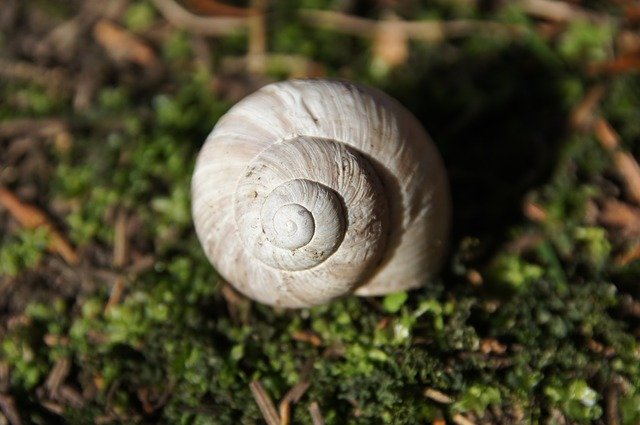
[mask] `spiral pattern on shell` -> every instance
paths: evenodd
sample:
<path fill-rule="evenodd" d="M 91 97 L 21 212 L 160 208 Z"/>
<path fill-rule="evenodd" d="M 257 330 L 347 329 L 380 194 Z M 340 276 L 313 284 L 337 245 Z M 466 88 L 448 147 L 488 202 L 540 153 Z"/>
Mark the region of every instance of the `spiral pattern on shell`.
<path fill-rule="evenodd" d="M 192 182 L 193 212 L 196 231 L 209 259 L 223 277 L 246 295 L 263 303 L 287 307 L 302 307 L 320 304 L 345 294 L 376 295 L 420 286 L 438 269 L 449 228 L 449 198 L 447 181 L 438 153 L 415 118 L 392 99 L 377 90 L 342 82 L 314 80 L 295 80 L 267 86 L 238 103 L 218 122 L 199 155 Z"/>

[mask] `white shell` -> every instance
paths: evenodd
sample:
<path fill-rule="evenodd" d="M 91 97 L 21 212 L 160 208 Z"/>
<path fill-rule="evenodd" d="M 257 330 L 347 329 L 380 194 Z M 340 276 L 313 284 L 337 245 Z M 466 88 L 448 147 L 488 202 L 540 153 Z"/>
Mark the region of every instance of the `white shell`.
<path fill-rule="evenodd" d="M 375 89 L 345 82 L 318 80 L 294 80 L 269 85 L 242 100 L 220 119 L 199 154 L 192 181 L 192 210 L 197 234 L 208 258 L 222 276 L 248 297 L 267 304 L 286 307 L 304 307 L 321 304 L 348 293 L 370 296 L 415 288 L 427 282 L 437 271 L 444 256 L 449 229 L 450 203 L 447 178 L 438 152 L 415 117 L 390 97 Z"/>

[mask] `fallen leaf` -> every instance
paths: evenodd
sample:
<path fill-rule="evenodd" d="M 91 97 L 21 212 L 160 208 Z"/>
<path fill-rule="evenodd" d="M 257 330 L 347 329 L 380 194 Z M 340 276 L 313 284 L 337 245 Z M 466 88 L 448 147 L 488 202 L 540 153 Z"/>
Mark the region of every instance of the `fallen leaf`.
<path fill-rule="evenodd" d="M 322 341 L 320 337 L 316 334 L 311 331 L 299 330 L 292 333 L 292 338 L 297 341 L 302 342 L 308 343 L 315 347 L 318 347 L 322 345 Z"/>
<path fill-rule="evenodd" d="M 503 354 L 507 351 L 507 346 L 501 343 L 494 338 L 487 338 L 482 341 L 481 347 L 481 351 L 485 354 L 495 353 L 496 354 Z"/>
<path fill-rule="evenodd" d="M 101 19 L 94 25 L 93 34 L 97 42 L 103 46 L 109 56 L 117 62 L 132 62 L 144 67 L 149 67 L 158 63 L 157 57 L 152 49 L 143 41 L 123 28 L 105 19 Z"/>

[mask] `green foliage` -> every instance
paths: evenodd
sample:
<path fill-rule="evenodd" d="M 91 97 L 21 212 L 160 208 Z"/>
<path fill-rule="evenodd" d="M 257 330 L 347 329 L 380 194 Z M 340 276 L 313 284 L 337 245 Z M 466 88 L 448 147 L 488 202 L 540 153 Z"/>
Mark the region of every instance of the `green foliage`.
<path fill-rule="evenodd" d="M 40 260 L 48 244 L 48 232 L 45 228 L 41 228 L 34 230 L 24 230 L 16 237 L 4 236 L 2 244 L 0 247 L 0 275 L 16 276 L 24 270 L 36 266 Z"/>
<path fill-rule="evenodd" d="M 405 292 L 396 292 L 398 293 L 393 293 L 386 296 L 383 301 L 383 306 L 386 311 L 390 313 L 395 313 L 399 311 L 402 306 L 408 298 L 408 294 Z"/>
<path fill-rule="evenodd" d="M 151 3 L 147 1 L 136 1 L 127 8 L 124 18 L 125 25 L 133 31 L 139 32 L 149 28 L 154 22 L 156 15 L 155 10 Z"/>
<path fill-rule="evenodd" d="M 570 419 L 582 421 L 588 421 L 598 419 L 602 414 L 602 409 L 597 403 L 599 397 L 596 391 L 589 387 L 585 381 L 581 380 L 574 380 L 568 383 L 559 382 L 555 385 L 551 384 L 545 387 L 544 392 L 553 405 L 558 405 L 562 410 Z"/>
<path fill-rule="evenodd" d="M 491 404 L 499 405 L 502 400 L 500 391 L 496 388 L 476 384 L 467 389 L 467 390 L 453 406 L 453 410 L 461 412 L 474 411 L 480 416 Z"/>
<path fill-rule="evenodd" d="M 607 59 L 607 50 L 613 37 L 612 32 L 612 28 L 608 25 L 596 25 L 586 21 L 576 20 L 570 23 L 568 29 L 564 32 L 558 47 L 558 52 L 561 57 L 570 62 L 583 62 L 586 60 L 595 61 Z"/>

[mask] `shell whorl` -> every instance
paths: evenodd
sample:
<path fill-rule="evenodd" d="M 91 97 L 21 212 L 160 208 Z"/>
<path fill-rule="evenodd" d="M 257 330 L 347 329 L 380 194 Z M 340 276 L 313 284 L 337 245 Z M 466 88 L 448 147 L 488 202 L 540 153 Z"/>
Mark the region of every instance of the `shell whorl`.
<path fill-rule="evenodd" d="M 443 255 L 449 224 L 449 198 L 447 181 L 439 155 L 415 118 L 392 99 L 377 90 L 342 82 L 315 80 L 295 80 L 270 85 L 247 97 L 221 118 L 199 154 L 192 182 L 193 212 L 196 231 L 208 257 L 223 277 L 248 296 L 264 303 L 288 307 L 302 307 L 320 304 L 350 292 L 360 295 L 376 295 L 420 286 L 435 273 Z"/>
<path fill-rule="evenodd" d="M 346 283 L 356 281 L 380 256 L 384 248 L 387 225 L 387 212 L 386 197 L 375 173 L 367 161 L 344 144 L 328 139 L 299 136 L 273 144 L 254 159 L 237 185 L 235 196 L 235 216 L 240 237 L 247 250 L 266 265 L 280 270 L 301 271 L 316 268 L 313 273 L 317 278 L 340 279 Z M 336 277 L 330 274 L 333 267 L 340 267 L 343 271 Z M 346 263 L 354 265 L 347 271 L 343 270 Z"/>

